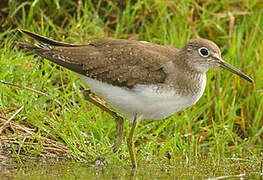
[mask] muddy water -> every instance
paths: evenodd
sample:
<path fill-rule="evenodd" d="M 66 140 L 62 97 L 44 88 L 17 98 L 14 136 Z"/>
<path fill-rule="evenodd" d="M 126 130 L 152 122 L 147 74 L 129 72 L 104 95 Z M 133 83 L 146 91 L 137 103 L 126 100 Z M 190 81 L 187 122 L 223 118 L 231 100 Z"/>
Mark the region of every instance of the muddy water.
<path fill-rule="evenodd" d="M 96 165 L 91 165 L 87 163 L 82 163 L 67 161 L 57 161 L 53 160 L 42 162 L 44 161 L 30 160 L 22 165 L 15 162 L 8 161 L 0 163 L 0 179 L 73 179 L 241 179 L 245 178 L 254 179 L 262 179 L 263 175 L 262 171 L 261 162 L 257 162 L 232 160 L 226 160 L 221 163 L 210 163 L 207 160 L 206 163 L 200 162 L 191 163 L 179 162 L 173 165 L 140 164 L 139 168 L 135 172 L 128 166 L 98 164 Z"/>

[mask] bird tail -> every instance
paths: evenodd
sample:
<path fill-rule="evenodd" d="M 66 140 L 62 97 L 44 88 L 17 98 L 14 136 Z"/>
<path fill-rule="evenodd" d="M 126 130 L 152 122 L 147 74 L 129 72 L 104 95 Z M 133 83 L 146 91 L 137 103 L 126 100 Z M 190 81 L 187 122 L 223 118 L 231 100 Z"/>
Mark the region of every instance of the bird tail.
<path fill-rule="evenodd" d="M 17 45 L 21 48 L 30 49 L 28 50 L 35 51 L 33 50 L 37 49 L 39 48 L 35 45 L 32 45 L 25 43 L 17 41 L 15 42 L 16 44 Z"/>
<path fill-rule="evenodd" d="M 19 30 L 19 31 L 28 35 L 38 42 L 39 43 L 33 44 L 33 45 L 22 42 L 16 42 L 16 43 L 19 47 L 27 49 L 38 55 L 51 61 L 59 65 L 67 68 L 71 70 L 80 74 L 86 74 L 83 70 L 83 65 L 79 62 L 77 61 L 75 57 L 68 56 L 68 54 L 67 50 L 72 48 L 76 50 L 76 48 L 74 47 L 84 46 L 86 45 L 71 44 L 57 41 L 49 39 L 40 35 L 24 30 Z"/>
<path fill-rule="evenodd" d="M 27 31 L 26 30 L 18 29 L 20 32 L 26 34 L 31 37 L 37 41 L 41 44 L 43 45 L 44 44 L 54 46 L 58 46 L 71 47 L 75 47 L 82 46 L 82 45 L 66 43 L 53 40 L 50 39 L 42 36 L 38 34 Z M 20 47 L 29 49 L 28 45 L 24 46 L 26 45 L 23 43 L 18 43 L 18 44 Z"/>

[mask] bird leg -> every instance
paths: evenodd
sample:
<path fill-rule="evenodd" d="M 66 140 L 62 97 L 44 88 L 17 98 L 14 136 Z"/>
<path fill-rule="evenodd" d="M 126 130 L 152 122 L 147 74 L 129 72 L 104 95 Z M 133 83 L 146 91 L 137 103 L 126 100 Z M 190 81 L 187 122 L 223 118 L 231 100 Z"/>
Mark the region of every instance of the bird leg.
<path fill-rule="evenodd" d="M 132 163 L 132 168 L 135 169 L 137 168 L 136 157 L 134 151 L 134 145 L 133 138 L 137 123 L 137 119 L 136 114 L 132 122 L 132 126 L 130 131 L 129 136 L 127 140 L 127 143 L 130 156 Z"/>
<path fill-rule="evenodd" d="M 84 92 L 85 99 L 87 100 L 96 106 L 97 106 L 108 113 L 116 120 L 117 131 L 117 138 L 115 143 L 113 147 L 113 152 L 117 152 L 122 142 L 124 131 L 124 119 L 115 112 L 111 110 L 105 106 L 98 102 L 93 98 L 92 99 L 91 94 L 94 94 L 89 90 L 87 90 L 85 94 Z"/>
<path fill-rule="evenodd" d="M 113 152 L 117 152 L 117 151 L 119 148 L 122 142 L 124 131 L 124 120 L 121 116 L 117 115 L 115 118 L 117 127 L 117 138 L 115 143 L 113 147 Z"/>

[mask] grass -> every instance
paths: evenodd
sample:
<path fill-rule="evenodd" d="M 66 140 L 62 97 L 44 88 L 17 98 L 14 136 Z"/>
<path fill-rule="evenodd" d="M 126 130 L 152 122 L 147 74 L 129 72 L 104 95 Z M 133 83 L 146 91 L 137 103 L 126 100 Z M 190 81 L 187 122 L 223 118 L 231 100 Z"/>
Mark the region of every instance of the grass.
<path fill-rule="evenodd" d="M 244 160 L 256 156 L 260 157 L 263 145 L 262 139 L 263 135 L 263 70 L 263 4 L 256 0 L 250 1 L 208 1 L 204 2 L 190 1 L 181 1 L 177 2 L 165 0 L 127 1 L 124 5 L 116 1 L 81 1 L 75 2 L 70 0 L 64 1 L 36 1 L 9 1 L 6 21 L 1 22 L 0 38 L 1 42 L 0 80 L 21 86 L 16 87 L 0 83 L 0 111 L 1 119 L 8 119 L 23 104 L 23 110 L 13 118 L 14 122 L 31 127 L 35 136 L 25 140 L 21 135 L 12 129 L 11 123 L 0 135 L 9 134 L 15 135 L 15 139 L 26 154 L 38 155 L 48 150 L 40 137 L 56 140 L 66 146 L 74 159 L 86 159 L 91 162 L 102 157 L 106 159 L 109 164 L 128 164 L 129 158 L 126 142 L 121 146 L 121 154 L 111 153 L 116 133 L 115 122 L 113 118 L 107 114 L 83 99 L 83 91 L 87 88 L 84 84 L 74 73 L 19 49 L 14 44 L 14 40 L 25 41 L 29 39 L 25 36 L 21 37 L 16 28 L 22 28 L 58 40 L 75 43 L 84 43 L 93 39 L 110 37 L 142 40 L 182 48 L 190 38 L 199 37 L 210 39 L 219 45 L 224 59 L 252 77 L 256 81 L 253 85 L 227 71 L 217 68 L 209 71 L 206 90 L 200 101 L 195 105 L 164 120 L 156 121 L 149 120 L 140 122 L 134 138 L 138 159 L 145 162 L 156 159 L 168 164 L 167 156 L 171 157 L 169 163 L 176 163 L 177 157 L 184 157 L 195 160 L 205 153 L 207 157 L 220 159 L 225 158 L 239 157 Z M 125 121 L 125 131 L 127 137 L 129 126 L 129 121 Z M 15 156 L 22 162 L 16 150 Z M 29 146 L 25 141 L 33 142 Z M 42 91 L 42 94 L 31 90 Z"/>

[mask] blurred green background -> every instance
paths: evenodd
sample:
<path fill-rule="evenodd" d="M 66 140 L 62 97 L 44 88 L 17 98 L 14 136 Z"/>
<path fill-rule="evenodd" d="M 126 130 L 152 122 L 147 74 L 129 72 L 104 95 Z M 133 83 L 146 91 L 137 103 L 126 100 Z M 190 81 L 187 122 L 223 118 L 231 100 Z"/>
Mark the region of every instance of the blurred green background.
<path fill-rule="evenodd" d="M 175 163 L 178 158 L 198 159 L 202 156 L 219 159 L 233 157 L 244 159 L 259 157 L 263 146 L 263 21 L 263 0 L 257 0 L 212 0 L 181 1 L 169 0 L 122 1 L 100 0 L 40 0 L 31 1 L 27 0 L 1 0 L 0 5 L 0 81 L 0 113 L 2 120 L 8 119 L 21 105 L 25 105 L 21 112 L 15 116 L 12 121 L 18 125 L 29 128 L 28 132 L 11 124 L 0 134 L 3 139 L 8 140 L 12 139 L 12 143 L 21 145 L 20 151 L 13 151 L 17 158 L 22 154 L 35 156 L 51 151 L 48 145 L 57 142 L 62 144 L 73 159 L 85 159 L 92 162 L 100 156 L 112 163 L 128 164 L 129 158 L 127 146 L 123 143 L 120 154 L 111 153 L 111 148 L 114 142 L 116 133 L 115 122 L 113 118 L 107 114 L 83 99 L 83 91 L 87 88 L 74 73 L 17 48 L 13 42 L 17 40 L 29 42 L 29 38 L 17 32 L 18 28 L 25 29 L 53 39 L 74 43 L 87 43 L 91 40 L 106 37 L 143 40 L 159 44 L 182 48 L 189 39 L 199 37 L 210 39 L 219 45 L 224 59 L 253 78 L 255 83 L 251 84 L 223 69 L 216 68 L 208 72 L 208 81 L 205 93 L 197 104 L 164 120 L 156 121 L 149 120 L 140 122 L 135 135 L 135 145 L 138 159 L 145 162 L 157 159 L 161 162 Z M 129 124 L 126 120 L 125 125 L 126 136 L 129 130 Z M 43 93 L 35 93 L 32 89 Z M 13 83 L 9 85 L 2 82 Z"/>

